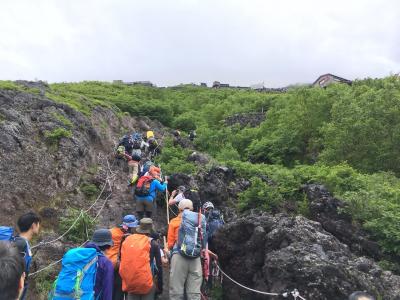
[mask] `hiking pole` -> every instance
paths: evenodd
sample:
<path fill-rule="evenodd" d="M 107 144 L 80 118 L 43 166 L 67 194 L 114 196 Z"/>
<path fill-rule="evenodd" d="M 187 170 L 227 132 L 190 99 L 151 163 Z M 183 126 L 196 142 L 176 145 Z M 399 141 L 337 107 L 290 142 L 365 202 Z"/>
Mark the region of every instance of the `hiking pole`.
<path fill-rule="evenodd" d="M 169 215 L 169 210 L 168 195 L 168 188 L 166 188 L 165 196 L 166 202 L 167 219 L 167 224 L 171 223 L 170 222 Z M 166 182 L 168 178 L 167 176 L 166 176 L 165 177 Z"/>

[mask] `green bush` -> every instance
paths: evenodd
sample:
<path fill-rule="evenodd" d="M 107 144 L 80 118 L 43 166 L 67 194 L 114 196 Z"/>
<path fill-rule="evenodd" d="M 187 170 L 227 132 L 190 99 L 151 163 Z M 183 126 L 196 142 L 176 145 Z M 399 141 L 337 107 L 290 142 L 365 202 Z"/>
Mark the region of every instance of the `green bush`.
<path fill-rule="evenodd" d="M 95 220 L 89 214 L 85 213 L 81 213 L 81 211 L 76 209 L 68 209 L 66 216 L 61 217 L 59 227 L 60 232 L 65 232 L 74 224 L 75 220 L 78 220 L 68 233 L 65 236 L 67 240 L 77 243 L 81 243 L 92 237 L 96 224 Z"/>
<path fill-rule="evenodd" d="M 72 133 L 71 131 L 64 128 L 58 127 L 60 128 L 56 128 L 51 131 L 45 131 L 45 135 L 46 139 L 52 143 L 57 143 L 63 138 L 70 138 L 72 137 Z"/>
<path fill-rule="evenodd" d="M 54 112 L 52 115 L 55 119 L 59 121 L 65 126 L 68 128 L 69 128 L 73 127 L 73 123 L 66 117 L 60 113 Z"/>
<path fill-rule="evenodd" d="M 82 182 L 80 186 L 80 190 L 88 199 L 92 199 L 96 197 L 99 193 L 99 191 L 98 187 L 94 184 L 86 182 Z"/>

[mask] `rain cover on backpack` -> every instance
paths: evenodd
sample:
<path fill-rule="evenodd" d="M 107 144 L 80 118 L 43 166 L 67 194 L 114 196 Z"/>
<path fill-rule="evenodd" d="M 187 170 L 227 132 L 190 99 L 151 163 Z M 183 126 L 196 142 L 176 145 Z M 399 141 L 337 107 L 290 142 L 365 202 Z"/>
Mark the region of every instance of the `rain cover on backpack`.
<path fill-rule="evenodd" d="M 178 249 L 180 254 L 186 257 L 191 258 L 195 258 L 200 257 L 201 250 L 205 248 L 207 239 L 206 227 L 206 223 L 205 216 L 201 214 L 201 225 L 203 240 L 201 240 L 198 221 L 199 217 L 198 213 L 188 210 L 184 210 L 182 214 L 182 219 L 181 224 L 179 228 L 178 241 Z"/>
<path fill-rule="evenodd" d="M 129 236 L 128 236 L 122 244 L 121 251 L 121 259 L 119 273 L 122 279 L 122 290 L 134 294 L 145 295 L 153 288 L 153 278 L 150 261 L 150 255 L 151 243 L 148 236 L 140 234 L 134 234 Z"/>
<path fill-rule="evenodd" d="M 56 279 L 53 290 L 50 293 L 48 299 L 55 300 L 65 300 L 69 299 L 92 300 L 94 299 L 94 292 L 98 255 L 96 249 L 92 248 L 75 248 L 68 251 L 64 256 L 62 260 L 62 267 L 57 279 Z"/>

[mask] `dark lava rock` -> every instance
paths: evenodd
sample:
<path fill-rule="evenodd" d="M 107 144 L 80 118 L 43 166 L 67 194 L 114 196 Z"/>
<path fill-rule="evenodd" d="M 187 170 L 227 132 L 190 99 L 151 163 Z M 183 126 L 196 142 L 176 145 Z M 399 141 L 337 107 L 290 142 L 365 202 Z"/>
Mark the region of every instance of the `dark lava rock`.
<path fill-rule="evenodd" d="M 352 252 L 356 253 L 359 255 L 365 255 L 376 259 L 380 259 L 382 255 L 378 243 L 372 240 L 367 233 L 353 223 L 350 215 L 342 212 L 346 204 L 342 201 L 332 196 L 324 186 L 316 184 L 308 184 L 303 187 L 303 190 L 306 194 L 309 200 L 310 214 L 310 219 L 320 222 L 324 230 L 332 234 L 342 242 L 349 246 Z"/>
<path fill-rule="evenodd" d="M 253 212 L 247 216 L 232 221 L 217 234 L 216 247 L 222 269 L 239 282 L 247 286 L 263 291 L 280 293 L 297 288 L 302 296 L 308 299 L 330 300 L 335 299 L 346 299 L 354 290 L 366 290 L 382 299 L 400 299 L 400 277 L 382 269 L 370 259 L 353 255 L 349 248 L 330 233 L 324 230 L 320 223 L 312 221 L 300 216 L 292 217 L 280 214 L 273 216 L 269 214 Z M 234 284 L 225 278 L 223 283 L 224 299 L 269 299 L 268 297 L 247 291 Z"/>

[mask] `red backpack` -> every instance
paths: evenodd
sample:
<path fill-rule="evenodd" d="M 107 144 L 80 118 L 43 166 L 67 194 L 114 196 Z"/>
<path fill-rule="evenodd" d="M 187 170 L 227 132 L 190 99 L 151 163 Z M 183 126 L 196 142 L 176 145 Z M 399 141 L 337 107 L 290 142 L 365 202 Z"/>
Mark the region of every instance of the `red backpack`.
<path fill-rule="evenodd" d="M 137 183 L 135 191 L 135 195 L 142 197 L 151 195 L 150 194 L 150 188 L 151 184 L 154 179 L 152 176 L 144 176 L 140 177 Z"/>

